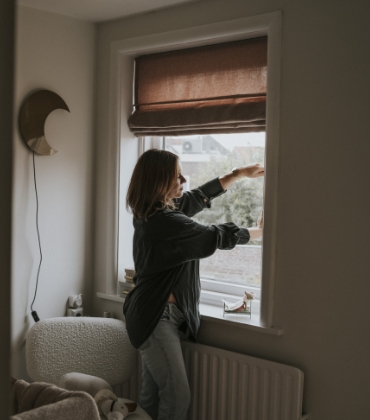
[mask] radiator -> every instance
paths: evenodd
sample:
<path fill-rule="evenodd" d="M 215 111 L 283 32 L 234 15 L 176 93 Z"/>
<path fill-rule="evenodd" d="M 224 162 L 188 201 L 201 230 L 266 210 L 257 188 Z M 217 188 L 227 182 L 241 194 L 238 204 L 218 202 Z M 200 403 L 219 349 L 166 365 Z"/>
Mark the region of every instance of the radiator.
<path fill-rule="evenodd" d="M 304 376 L 302 371 L 294 367 L 194 343 L 182 342 L 183 352 L 192 397 L 192 401 L 188 413 L 188 420 L 302 420 L 303 380 Z M 136 374 L 117 391 L 125 397 L 138 401 L 141 384 L 141 371 L 140 358 L 138 354 Z"/>

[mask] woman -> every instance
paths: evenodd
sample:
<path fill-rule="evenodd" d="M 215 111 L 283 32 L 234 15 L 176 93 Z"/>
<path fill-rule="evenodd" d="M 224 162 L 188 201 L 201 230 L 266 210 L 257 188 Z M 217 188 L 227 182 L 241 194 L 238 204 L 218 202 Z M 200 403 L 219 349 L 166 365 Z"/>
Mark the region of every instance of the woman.
<path fill-rule="evenodd" d="M 240 228 L 232 223 L 206 226 L 196 222 L 190 218 L 205 208 L 211 206 L 211 200 L 224 193 L 231 184 L 242 177 L 258 177 L 264 175 L 264 168 L 257 164 L 240 167 L 193 190 L 183 194 L 183 185 L 186 181 L 181 172 L 181 166 L 177 155 L 167 151 L 154 149 L 146 152 L 139 158 L 133 173 L 127 195 L 127 207 L 131 209 L 134 216 L 134 246 L 133 251 L 136 274 L 134 280 L 136 286 L 126 298 L 123 310 L 126 318 L 126 326 L 132 344 L 140 350 L 142 356 L 143 380 L 140 404 L 154 420 L 181 420 L 185 418 L 190 402 L 190 393 L 180 345 L 179 328 L 187 327 L 191 338 L 196 336 L 200 325 L 199 303 L 200 295 L 199 259 L 211 256 L 218 249 L 232 249 L 238 244 L 246 244 L 249 240 L 260 237 L 262 233 L 262 220 L 256 228 Z"/>

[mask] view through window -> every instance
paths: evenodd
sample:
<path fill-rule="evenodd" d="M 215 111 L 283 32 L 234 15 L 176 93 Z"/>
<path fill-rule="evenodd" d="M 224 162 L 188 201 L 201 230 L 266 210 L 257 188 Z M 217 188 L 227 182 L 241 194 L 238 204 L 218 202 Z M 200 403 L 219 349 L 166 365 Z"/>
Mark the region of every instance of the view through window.
<path fill-rule="evenodd" d="M 237 134 L 219 134 L 177 137 L 165 137 L 164 142 L 165 149 L 177 154 L 180 158 L 182 165 L 182 172 L 187 181 L 183 190 L 190 190 L 212 179 L 230 171 L 233 167 L 242 166 L 254 162 L 264 165 L 265 145 L 265 133 L 239 133 Z M 244 178 L 234 183 L 225 194 L 212 201 L 212 207 L 196 215 L 194 219 L 201 223 L 209 225 L 227 222 L 233 222 L 240 227 L 249 227 L 256 226 L 256 222 L 263 209 L 263 190 L 264 182 L 262 177 L 254 179 Z M 244 245 L 236 246 L 233 250 L 227 251 L 218 250 L 214 255 L 200 261 L 200 272 L 201 278 L 242 285 L 259 287 L 261 282 L 261 268 L 262 248 L 261 239 Z"/>

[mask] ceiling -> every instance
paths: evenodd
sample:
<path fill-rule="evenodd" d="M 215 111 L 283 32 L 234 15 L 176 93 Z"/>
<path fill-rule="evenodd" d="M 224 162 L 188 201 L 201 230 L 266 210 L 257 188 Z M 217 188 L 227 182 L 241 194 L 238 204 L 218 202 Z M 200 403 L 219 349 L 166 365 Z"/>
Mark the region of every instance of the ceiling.
<path fill-rule="evenodd" d="M 18 0 L 18 4 L 77 18 L 83 20 L 93 22 L 101 22 L 116 19 L 169 7 L 171 7 L 185 3 L 195 2 L 200 0 Z"/>

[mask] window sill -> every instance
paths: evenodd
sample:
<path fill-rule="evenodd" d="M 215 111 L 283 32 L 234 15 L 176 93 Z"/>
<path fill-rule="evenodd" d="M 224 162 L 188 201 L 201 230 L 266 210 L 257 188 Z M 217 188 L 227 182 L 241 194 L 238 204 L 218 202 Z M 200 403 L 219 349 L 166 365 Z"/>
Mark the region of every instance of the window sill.
<path fill-rule="evenodd" d="M 265 327 L 261 325 L 259 315 L 253 313 L 251 318 L 247 315 L 232 315 L 230 314 L 223 316 L 223 307 L 212 305 L 201 303 L 200 306 L 200 312 L 203 320 L 218 322 L 224 324 L 235 325 L 237 323 L 241 328 L 252 331 L 259 332 L 271 335 L 278 336 L 283 335 L 283 330 L 275 327 Z M 124 303 L 125 299 L 117 295 L 101 293 L 102 292 L 97 292 L 97 297 L 103 299 L 121 303 Z"/>
<path fill-rule="evenodd" d="M 223 317 L 223 307 L 201 303 L 200 306 L 200 312 L 203 320 L 209 320 L 225 324 L 231 324 L 235 326 L 236 323 L 243 328 L 251 331 L 260 332 L 272 335 L 279 336 L 283 334 L 283 330 L 279 328 L 273 327 L 265 327 L 260 324 L 260 318 L 258 314 L 252 313 L 251 319 L 248 315 L 236 315 L 228 314 Z"/>

